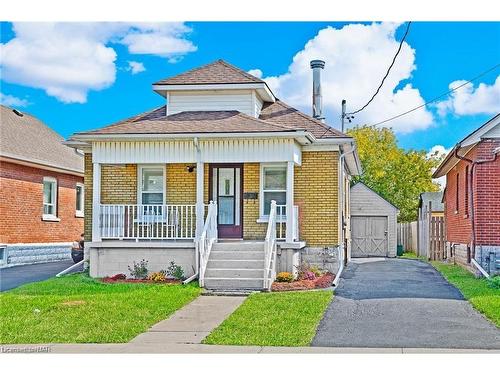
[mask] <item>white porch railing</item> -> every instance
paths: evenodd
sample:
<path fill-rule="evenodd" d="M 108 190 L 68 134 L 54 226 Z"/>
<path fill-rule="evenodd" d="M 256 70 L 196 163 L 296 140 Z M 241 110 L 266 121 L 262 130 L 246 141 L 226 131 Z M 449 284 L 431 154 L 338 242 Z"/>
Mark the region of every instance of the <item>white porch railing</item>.
<path fill-rule="evenodd" d="M 196 227 L 196 205 L 139 205 L 117 204 L 100 204 L 99 221 L 99 226 L 100 238 L 105 239 L 177 239 L 194 239 Z"/>
<path fill-rule="evenodd" d="M 286 205 L 276 205 L 276 230 L 277 232 L 276 236 L 277 240 L 286 240 Z M 298 241 L 299 237 L 298 206 L 294 204 L 293 209 L 293 214 L 292 221 L 293 225 L 292 230 L 292 241 Z"/>
<path fill-rule="evenodd" d="M 264 280 L 263 285 L 264 289 L 270 290 L 276 275 L 276 252 L 277 248 L 276 239 L 277 233 L 276 229 L 277 213 L 277 206 L 274 200 L 271 203 L 268 225 L 266 235 L 264 246 L 265 259 L 264 266 Z"/>
<path fill-rule="evenodd" d="M 197 250 L 199 254 L 200 259 L 199 272 L 199 278 L 200 286 L 204 288 L 204 283 L 205 273 L 211 250 L 213 243 L 217 241 L 218 232 L 217 225 L 217 204 L 211 201 L 208 207 L 208 211 L 204 226 L 199 238 L 197 242 Z"/>

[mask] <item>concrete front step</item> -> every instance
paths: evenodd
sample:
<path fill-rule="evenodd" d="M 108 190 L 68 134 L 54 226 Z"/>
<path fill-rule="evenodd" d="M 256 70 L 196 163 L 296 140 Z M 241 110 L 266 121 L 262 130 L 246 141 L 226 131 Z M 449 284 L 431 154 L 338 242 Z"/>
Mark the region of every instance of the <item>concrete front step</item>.
<path fill-rule="evenodd" d="M 223 269 L 262 269 L 263 271 L 264 265 L 264 260 L 245 260 L 241 259 L 235 260 L 223 260 L 225 259 L 217 260 L 213 260 L 209 259 L 207 266 L 207 270 L 212 268 Z"/>
<path fill-rule="evenodd" d="M 264 251 L 264 242 L 250 241 L 242 241 L 240 242 L 220 242 L 214 243 L 213 248 L 212 246 L 212 251 L 219 251 L 217 250 L 226 251 Z"/>
<path fill-rule="evenodd" d="M 245 290 L 243 289 L 252 290 L 263 290 L 263 278 L 233 278 L 211 277 L 205 277 L 205 283 L 204 287 L 207 289 L 222 290 Z"/>
<path fill-rule="evenodd" d="M 210 260 L 264 260 L 264 251 L 228 251 L 218 250 L 214 251 L 213 248 L 210 254 Z"/>
<path fill-rule="evenodd" d="M 259 278 L 263 276 L 263 268 L 257 269 L 236 269 L 220 268 L 222 269 L 216 268 L 207 268 L 205 275 L 205 277 L 211 277 L 218 278 L 216 277 L 225 278 Z"/>

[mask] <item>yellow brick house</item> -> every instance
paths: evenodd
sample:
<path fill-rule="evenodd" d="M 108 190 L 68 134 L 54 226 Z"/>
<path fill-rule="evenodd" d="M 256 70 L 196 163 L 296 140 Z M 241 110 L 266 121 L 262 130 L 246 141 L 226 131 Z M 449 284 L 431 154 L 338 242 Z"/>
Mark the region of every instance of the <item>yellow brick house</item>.
<path fill-rule="evenodd" d="M 151 272 L 163 269 L 172 261 L 182 266 L 189 280 L 198 278 L 202 286 L 209 289 L 268 289 L 278 271 L 294 272 L 301 259 L 335 271 L 343 260 L 349 258 L 349 180 L 361 171 L 353 139 L 325 124 L 321 114 L 320 72 L 325 63 L 318 60 L 311 62 L 314 80 L 314 116 L 310 117 L 276 98 L 265 82 L 219 59 L 214 62 L 153 84 L 153 90 L 166 99 L 166 105 L 96 130 L 76 133 L 65 143 L 85 152 L 85 237 L 91 277 L 99 277 L 128 272 L 127 268 L 133 261 L 148 260 Z"/>

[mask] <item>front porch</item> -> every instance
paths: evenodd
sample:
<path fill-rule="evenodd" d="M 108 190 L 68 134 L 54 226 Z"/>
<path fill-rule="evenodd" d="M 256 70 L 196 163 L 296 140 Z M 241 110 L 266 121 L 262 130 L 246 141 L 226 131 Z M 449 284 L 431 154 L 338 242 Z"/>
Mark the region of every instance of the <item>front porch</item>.
<path fill-rule="evenodd" d="M 190 162 L 191 156 L 180 156 L 175 159 L 169 154 L 151 153 L 155 146 L 153 142 L 142 153 L 122 155 L 119 147 L 102 151 L 101 147 L 94 145 L 91 163 L 87 162 L 91 175 L 86 181 L 91 191 L 91 222 L 85 233 L 91 233 L 92 241 L 88 244 L 91 275 L 99 277 L 119 273 L 125 273 L 133 261 L 148 260 L 151 272 L 166 268 L 172 260 L 183 268 L 189 280 L 199 278 L 201 286 L 205 286 L 205 273 L 212 279 L 227 278 L 241 279 L 241 268 L 248 270 L 243 274 L 252 275 L 252 283 L 239 283 L 255 289 L 266 289 L 271 283 L 277 270 L 276 252 L 279 246 L 298 249 L 304 246 L 299 236 L 299 205 L 294 203 L 294 167 L 300 164 L 301 158 L 293 144 L 277 140 L 272 155 L 262 152 L 257 162 L 255 153 L 243 154 L 236 148 L 226 146 L 225 153 L 218 153 L 216 158 L 208 156 L 204 161 Z M 231 246 L 231 255 L 224 249 L 222 260 L 219 254 L 211 256 L 212 247 L 224 240 L 237 241 Z M 249 256 L 260 263 L 236 264 L 243 252 L 255 252 Z M 225 162 L 221 159 L 235 159 L 231 149 L 243 158 Z M 221 285 L 233 284 L 225 280 Z M 208 263 L 218 257 L 218 262 Z"/>

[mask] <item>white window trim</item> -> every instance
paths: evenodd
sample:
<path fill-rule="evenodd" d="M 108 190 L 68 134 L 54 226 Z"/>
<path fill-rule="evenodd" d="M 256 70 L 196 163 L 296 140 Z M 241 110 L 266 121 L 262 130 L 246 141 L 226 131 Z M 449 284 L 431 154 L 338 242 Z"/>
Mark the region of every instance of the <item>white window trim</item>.
<path fill-rule="evenodd" d="M 81 218 L 85 217 L 84 216 L 84 203 L 85 199 L 84 198 L 85 192 L 85 188 L 83 183 L 76 183 L 75 191 L 75 195 L 78 187 L 81 187 L 82 192 L 81 197 L 80 206 L 81 204 L 81 210 L 78 210 L 76 206 L 75 207 L 76 211 L 75 212 L 75 216 Z"/>
<path fill-rule="evenodd" d="M 142 171 L 145 169 L 159 169 L 161 168 L 163 172 L 163 200 L 162 204 L 165 205 L 166 203 L 166 165 L 164 164 L 146 164 L 142 165 L 138 165 L 137 185 L 137 204 L 142 206 Z"/>
<path fill-rule="evenodd" d="M 259 200 L 259 218 L 257 219 L 257 223 L 267 223 L 269 220 L 269 215 L 264 215 L 264 169 L 271 167 L 277 167 L 284 168 L 287 174 L 287 163 L 285 162 L 283 163 L 260 163 L 260 177 Z M 287 192 L 287 185 L 284 190 L 275 190 L 277 192 Z M 286 215 L 282 220 L 279 220 L 279 222 L 286 221 Z M 273 190 L 265 190 L 273 192 Z"/>
<path fill-rule="evenodd" d="M 43 177 L 42 190 L 42 220 L 44 221 L 48 221 L 59 222 L 60 220 L 61 219 L 57 217 L 57 210 L 58 188 L 58 183 L 56 178 L 52 177 Z M 45 203 L 43 200 L 43 186 L 46 182 L 55 183 L 55 187 L 53 190 L 53 198 L 54 204 L 53 202 L 54 210 L 55 214 L 45 214 L 44 211 Z"/>

